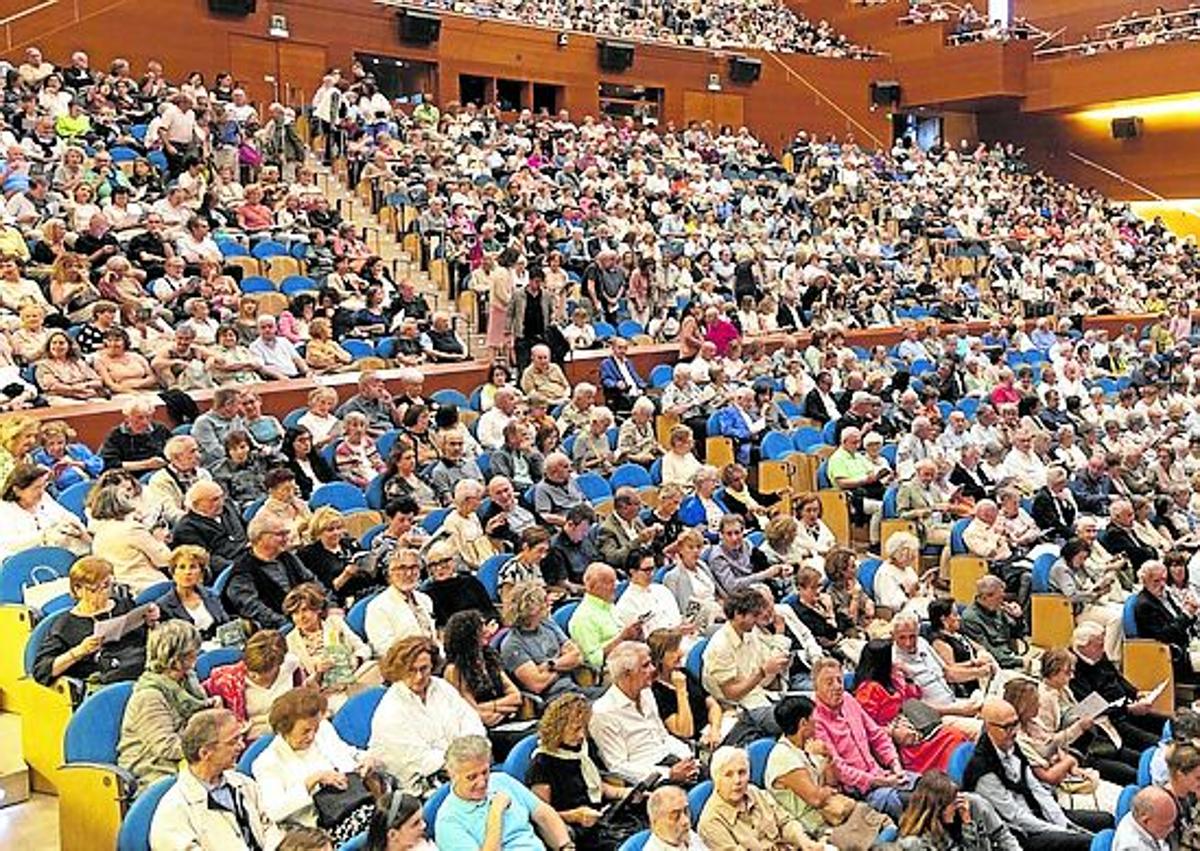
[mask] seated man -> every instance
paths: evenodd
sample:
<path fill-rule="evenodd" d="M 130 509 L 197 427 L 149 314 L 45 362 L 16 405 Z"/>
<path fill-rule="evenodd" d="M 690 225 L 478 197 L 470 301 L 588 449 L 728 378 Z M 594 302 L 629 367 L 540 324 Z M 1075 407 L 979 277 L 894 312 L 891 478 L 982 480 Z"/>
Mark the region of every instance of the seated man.
<path fill-rule="evenodd" d="M 660 629 L 677 629 L 689 636 L 695 634 L 695 626 L 690 622 L 685 623 L 674 595 L 664 584 L 653 582 L 653 576 L 656 569 L 655 554 L 649 547 L 633 549 L 622 563 L 630 580 L 624 592 L 616 603 L 614 613 L 619 623 L 625 625 L 636 622 L 642 623 L 644 632 L 647 636 Z"/>
<path fill-rule="evenodd" d="M 1134 571 L 1138 570 L 1146 561 L 1159 558 L 1157 552 L 1138 538 L 1133 530 L 1135 515 L 1132 503 L 1126 499 L 1118 499 L 1111 503 L 1109 511 L 1109 523 L 1099 539 L 1106 551 L 1115 556 L 1125 556 Z"/>
<path fill-rule="evenodd" d="M 1179 812 L 1175 799 L 1169 791 L 1154 784 L 1139 790 L 1133 799 L 1131 808 L 1122 818 L 1116 829 L 1111 845 L 1112 851 L 1160 851 L 1171 846 L 1167 841 L 1176 828 L 1176 822 Z"/>
<path fill-rule="evenodd" d="M 704 851 L 705 846 L 698 834 L 691 829 L 690 814 L 686 793 L 678 786 L 666 784 L 657 787 L 651 794 L 647 802 L 647 808 L 650 824 L 650 835 L 643 847 L 643 851 Z"/>
<path fill-rule="evenodd" d="M 582 657 L 577 647 L 563 632 L 550 615 L 548 599 L 544 585 L 534 582 L 523 582 L 512 587 L 505 609 L 506 621 L 511 625 L 500 645 L 500 661 L 505 670 L 521 689 L 539 695 L 547 701 L 561 693 L 578 689 L 572 674 L 583 667 Z"/>
<path fill-rule="evenodd" d="M 890 469 L 877 468 L 860 449 L 863 434 L 856 428 L 848 428 L 843 430 L 839 447 L 827 458 L 826 471 L 831 482 L 837 489 L 849 492 L 851 509 L 851 519 L 857 526 L 869 521 L 871 543 L 878 542 L 884 488 L 892 476 Z"/>
<path fill-rule="evenodd" d="M 257 320 L 259 335 L 249 346 L 249 350 L 263 375 L 270 379 L 288 379 L 308 375 L 308 366 L 289 340 L 278 335 L 277 322 L 272 315 L 260 315 Z"/>
<path fill-rule="evenodd" d="M 809 837 L 803 825 L 778 803 L 771 794 L 751 784 L 749 758 L 742 748 L 722 746 L 713 755 L 710 768 L 713 782 L 713 791 L 703 809 L 698 822 L 698 833 L 710 850 L 721 851 L 743 848 L 772 848 L 783 847 L 805 851 L 823 851 L 826 845 Z"/>
<path fill-rule="evenodd" d="M 1196 606 L 1185 599 L 1182 608 L 1176 605 L 1172 597 L 1166 593 L 1167 569 L 1160 560 L 1145 561 L 1137 573 L 1143 586 L 1136 598 L 1133 611 L 1138 637 L 1158 641 L 1166 645 L 1170 650 L 1176 684 L 1193 685 L 1196 677 L 1190 658 L 1189 647 L 1196 620 Z"/>
<path fill-rule="evenodd" d="M 1049 533 L 1050 537 L 1060 542 L 1065 541 L 1072 537 L 1077 508 L 1073 493 L 1067 486 L 1068 473 L 1060 467 L 1051 467 L 1046 474 L 1046 487 L 1038 491 L 1034 498 L 1031 515 L 1039 527 Z"/>
<path fill-rule="evenodd" d="M 938 477 L 938 463 L 931 459 L 921 459 L 914 464 L 914 476 L 899 486 L 896 503 L 899 516 L 916 522 L 921 540 L 925 544 L 944 545 L 948 543 L 950 534 L 950 524 L 946 519 L 949 505 L 934 485 Z"/>
<path fill-rule="evenodd" d="M 633 363 L 628 357 L 629 341 L 620 337 L 610 339 L 611 355 L 602 361 L 600 367 L 600 382 L 607 406 L 617 412 L 628 412 L 646 385 L 645 381 L 638 373 Z"/>
<path fill-rule="evenodd" d="M 1164 722 L 1163 717 L 1155 714 L 1151 702 L 1121 674 L 1115 664 L 1105 653 L 1103 628 L 1094 623 L 1082 623 L 1075 628 L 1072 638 L 1072 649 L 1076 657 L 1075 671 L 1070 683 L 1070 690 L 1077 700 L 1083 700 L 1094 691 L 1110 703 L 1124 699 L 1126 703 L 1106 713 L 1123 742 L 1124 746 L 1139 752 L 1156 745 L 1160 739 Z"/>
<path fill-rule="evenodd" d="M 741 464 L 748 465 L 757 460 L 757 449 L 762 435 L 766 430 L 766 423 L 760 412 L 756 409 L 756 398 L 754 388 L 743 386 L 734 391 L 731 404 L 717 411 L 715 421 L 716 429 L 714 434 L 730 438 L 733 443 L 737 460 Z"/>
<path fill-rule="evenodd" d="M 570 398 L 571 387 L 561 367 L 551 361 L 551 351 L 549 346 L 542 344 L 534 346 L 531 351 L 531 363 L 522 373 L 519 384 L 520 388 L 527 396 L 536 394 L 542 397 L 552 406 L 565 402 Z"/>
<path fill-rule="evenodd" d="M 164 425 L 153 420 L 156 404 L 155 397 L 133 396 L 122 407 L 123 422 L 106 435 L 99 453 L 104 462 L 105 469 L 123 469 L 135 474 L 156 470 L 168 464 L 164 454 L 165 445 L 171 437 L 171 431 Z"/>
<path fill-rule="evenodd" d="M 1003 579 L 1003 585 L 1022 605 L 1028 598 L 1031 581 L 1031 565 L 1018 556 L 1005 532 L 1000 510 L 995 502 L 985 499 L 976 504 L 973 518 L 963 532 L 963 540 L 970 554 L 986 560 L 990 571 Z"/>
<path fill-rule="evenodd" d="M 570 459 L 562 452 L 554 452 L 545 457 L 542 480 L 534 486 L 533 501 L 535 510 L 543 522 L 556 527 L 562 527 L 565 522 L 567 510 L 585 502 L 585 497 L 575 480 Z"/>
<path fill-rule="evenodd" d="M 221 599 L 228 611 L 250 620 L 260 629 L 280 629 L 290 622 L 283 612 L 283 601 L 288 592 L 298 585 L 308 582 L 321 583 L 296 555 L 286 550 L 291 531 L 283 520 L 265 513 L 260 513 L 250 522 L 248 532 L 250 548 L 233 562 L 231 575 Z"/>
<path fill-rule="evenodd" d="M 661 524 L 648 525 L 639 518 L 643 503 L 637 488 L 624 486 L 617 488 L 613 498 L 613 512 L 600 524 L 596 537 L 596 544 L 603 560 L 613 566 L 624 566 L 631 552 L 653 544 L 663 528 Z"/>
<path fill-rule="evenodd" d="M 460 432 L 450 432 L 442 442 L 441 457 L 432 466 L 428 475 L 430 486 L 441 505 L 449 505 L 452 501 L 454 490 L 460 480 L 469 479 L 483 483 L 484 477 L 476 461 L 465 456 L 465 440 Z"/>
<path fill-rule="evenodd" d="M 602 562 L 593 562 L 586 570 L 583 578 L 585 595 L 570 620 L 568 630 L 572 639 L 579 648 L 585 663 L 595 671 L 603 669 L 605 659 L 612 649 L 625 641 L 642 639 L 642 625 L 640 621 L 635 621 L 622 628 L 615 615 L 613 602 L 617 581 L 615 570 Z"/>
<path fill-rule="evenodd" d="M 221 486 L 210 480 L 201 480 L 194 483 L 185 494 L 184 503 L 186 511 L 173 528 L 171 542 L 174 547 L 187 544 L 199 546 L 208 551 L 210 558 L 210 567 L 214 574 L 211 579 L 245 551 L 248 541 L 241 518 L 231 500 L 227 500 Z"/>
<path fill-rule="evenodd" d="M 176 782 L 164 795 L 154 812 L 149 835 L 151 851 L 184 851 L 201 848 L 215 848 L 243 851 L 273 848 L 282 840 L 281 830 L 265 815 L 257 784 L 250 778 L 233 770 L 243 749 L 243 723 L 228 709 L 204 709 L 192 715 L 181 734 L 181 744 L 186 765 L 181 768 Z"/>
<path fill-rule="evenodd" d="M 1021 638 L 1025 630 L 1020 606 L 1014 602 L 1005 602 L 1005 585 L 998 577 L 988 574 L 977 580 L 975 600 L 963 611 L 961 632 L 989 652 L 1003 669 L 1021 669 L 1024 660 L 1015 648 L 1015 642 Z"/>
<path fill-rule="evenodd" d="M 184 497 L 191 485 L 199 481 L 211 481 L 211 474 L 200 466 L 198 443 L 189 435 L 177 435 L 170 438 L 163 447 L 168 465 L 153 474 L 146 487 L 143 498 L 146 505 L 157 508 L 168 525 L 175 525 L 185 514 Z"/>
<path fill-rule="evenodd" d="M 989 801 L 1016 836 L 1024 851 L 1060 851 L 1089 851 L 1092 833 L 1112 826 L 1112 816 L 1105 813 L 1089 811 L 1064 811 L 1057 801 L 1053 792 L 1039 780 L 1015 740 L 1020 724 L 1015 707 L 1003 700 L 989 698 L 980 710 L 985 729 L 966 768 L 963 783 L 964 790 L 975 792 Z"/>
<path fill-rule="evenodd" d="M 542 562 L 542 573 L 549 585 L 582 584 L 585 570 L 591 563 L 602 560 L 591 532 L 596 516 L 594 509 L 588 503 L 582 503 L 567 510 L 562 528 L 557 531 L 550 540 L 550 550 Z"/>
<path fill-rule="evenodd" d="M 719 527 L 720 541 L 707 549 L 703 555 L 710 573 L 716 581 L 719 592 L 723 595 L 747 584 L 785 579 L 791 575 L 791 566 L 781 562 L 769 566 L 761 551 L 751 546 L 745 539 L 745 525 L 741 515 L 727 514 L 721 518 Z"/>
<path fill-rule="evenodd" d="M 364 370 L 359 376 L 357 392 L 338 407 L 336 413 L 338 419 L 344 419 L 346 415 L 352 412 L 362 413 L 367 419 L 368 423 L 367 431 L 371 436 L 376 437 L 399 426 L 401 422 L 399 413 L 383 378 L 374 370 Z"/>
<path fill-rule="evenodd" d="M 233 387 L 221 387 L 214 391 L 210 409 L 198 417 L 192 425 L 191 435 L 197 442 L 200 453 L 200 462 L 209 469 L 226 458 L 225 441 L 229 434 L 235 431 L 246 431 L 246 426 L 242 417 L 241 390 Z"/>
<path fill-rule="evenodd" d="M 908 678 L 921 689 L 920 699 L 940 713 L 944 724 L 963 731 L 974 739 L 981 730 L 981 723 L 976 716 L 981 703 L 976 699 L 958 699 L 947 677 L 946 663 L 933 649 L 928 640 L 919 634 L 919 619 L 915 614 L 902 613 L 893 618 L 893 663 L 902 666 Z"/>
<path fill-rule="evenodd" d="M 651 773 L 671 783 L 689 785 L 700 777 L 701 769 L 689 744 L 669 734 L 659 713 L 651 687 L 656 675 L 649 648 L 644 643 L 628 641 L 618 644 L 610 653 L 607 666 L 611 685 L 594 703 L 588 731 L 608 769 L 631 783 L 639 782 Z"/>

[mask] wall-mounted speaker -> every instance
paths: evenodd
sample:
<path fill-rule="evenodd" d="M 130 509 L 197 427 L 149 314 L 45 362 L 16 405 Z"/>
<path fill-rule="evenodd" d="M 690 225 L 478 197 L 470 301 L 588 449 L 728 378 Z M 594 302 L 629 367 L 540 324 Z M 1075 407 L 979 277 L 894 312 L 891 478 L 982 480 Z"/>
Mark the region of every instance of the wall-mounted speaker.
<path fill-rule="evenodd" d="M 895 81 L 874 81 L 869 84 L 870 102 L 872 106 L 899 106 L 901 98 L 901 88 L 899 83 Z"/>
<path fill-rule="evenodd" d="M 208 0 L 209 11 L 215 14 L 245 16 L 255 13 L 256 9 L 256 0 Z"/>
<path fill-rule="evenodd" d="M 1111 119 L 1111 132 L 1114 139 L 1132 139 L 1141 136 L 1142 121 L 1141 117 L 1132 116 Z"/>
<path fill-rule="evenodd" d="M 437 41 L 440 35 L 440 17 L 433 15 L 411 10 L 403 10 L 397 13 L 398 34 L 401 40 L 410 43 L 426 45 Z"/>
<path fill-rule="evenodd" d="M 756 81 L 761 77 L 762 65 L 761 60 L 743 56 L 732 56 L 729 61 L 729 77 L 731 81 L 742 83 L 751 83 Z"/>
<path fill-rule="evenodd" d="M 602 70 L 616 72 L 622 72 L 633 66 L 635 46 L 631 43 L 614 41 L 599 41 L 597 44 L 599 64 Z"/>

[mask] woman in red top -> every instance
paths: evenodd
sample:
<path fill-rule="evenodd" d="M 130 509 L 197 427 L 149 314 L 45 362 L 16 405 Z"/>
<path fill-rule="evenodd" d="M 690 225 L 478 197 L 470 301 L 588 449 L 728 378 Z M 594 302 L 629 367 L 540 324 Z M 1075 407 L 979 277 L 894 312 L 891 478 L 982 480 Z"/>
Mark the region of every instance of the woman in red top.
<path fill-rule="evenodd" d="M 260 232 L 270 230 L 274 223 L 273 213 L 270 207 L 263 203 L 263 190 L 256 183 L 245 189 L 245 202 L 237 208 L 236 214 L 238 222 L 240 228 L 249 233 Z"/>
<path fill-rule="evenodd" d="M 951 754 L 958 745 L 969 740 L 966 734 L 956 729 L 940 725 L 924 737 L 901 712 L 906 701 L 919 700 L 921 688 L 905 679 L 901 672 L 893 668 L 891 640 L 871 640 L 862 653 L 856 670 L 854 695 L 866 713 L 877 723 L 888 728 L 899 751 L 904 768 L 911 771 L 946 770 Z M 931 709 L 927 714 L 933 717 L 937 711 Z"/>

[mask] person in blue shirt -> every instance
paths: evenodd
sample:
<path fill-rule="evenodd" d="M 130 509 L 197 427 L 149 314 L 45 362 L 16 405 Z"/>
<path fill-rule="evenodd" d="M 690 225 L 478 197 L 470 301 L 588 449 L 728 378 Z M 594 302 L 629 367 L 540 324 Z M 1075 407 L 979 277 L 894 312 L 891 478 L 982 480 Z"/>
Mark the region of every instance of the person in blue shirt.
<path fill-rule="evenodd" d="M 435 820 L 435 838 L 438 848 L 449 849 L 483 848 L 510 851 L 575 851 L 570 832 L 558 813 L 517 780 L 505 774 L 491 772 L 492 747 L 486 737 L 469 735 L 454 740 L 446 750 L 445 759 L 450 778 L 450 791 L 439 808 Z"/>

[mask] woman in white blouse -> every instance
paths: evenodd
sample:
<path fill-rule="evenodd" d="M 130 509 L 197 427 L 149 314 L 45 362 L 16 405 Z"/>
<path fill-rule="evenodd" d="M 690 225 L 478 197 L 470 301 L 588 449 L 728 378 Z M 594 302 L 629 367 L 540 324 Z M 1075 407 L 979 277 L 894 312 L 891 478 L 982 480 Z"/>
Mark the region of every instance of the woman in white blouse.
<path fill-rule="evenodd" d="M 798 498 L 796 510 L 799 518 L 799 522 L 793 547 L 805 553 L 805 563 L 824 573 L 824 557 L 837 543 L 837 539 L 822 519 L 822 505 L 816 494 L 808 494 Z"/>
<path fill-rule="evenodd" d="M 898 532 L 889 537 L 884 547 L 885 560 L 880 564 L 875 575 L 873 590 L 876 605 L 887 607 L 895 613 L 908 609 L 925 618 L 930 597 L 916 570 L 920 552 L 920 543 L 916 536 L 906 532 Z M 935 569 L 930 575 L 936 575 Z"/>
<path fill-rule="evenodd" d="M 137 517 L 137 505 L 125 497 L 121 483 L 101 488 L 90 500 L 91 520 L 89 526 L 93 536 L 93 554 L 103 557 L 113 565 L 115 580 L 129 587 L 135 596 L 166 579 L 172 551 L 164 542 L 165 530 L 153 532 Z"/>
<path fill-rule="evenodd" d="M 338 401 L 337 392 L 330 387 L 318 387 L 308 394 L 308 411 L 299 419 L 298 424 L 308 430 L 316 447 L 321 448 L 342 434 L 343 426 L 341 420 L 333 413 Z"/>
<path fill-rule="evenodd" d="M 259 785 L 263 812 L 275 823 L 287 822 L 313 827 L 317 827 L 317 813 L 313 795 L 322 789 L 345 790 L 351 773 L 366 775 L 381 764 L 373 756 L 344 742 L 325 716 L 328 707 L 324 695 L 312 688 L 298 688 L 289 691 L 276 700 L 270 711 L 269 720 L 275 735 L 271 742 L 252 763 L 251 772 Z M 369 801 L 354 810 L 328 832 L 338 846 L 366 829 L 374 810 L 373 803 Z"/>
<path fill-rule="evenodd" d="M 37 465 L 19 462 L 9 475 L 0 494 L 0 529 L 4 530 L 0 537 L 0 559 L 27 549 L 39 546 L 58 546 L 70 549 L 78 555 L 87 554 L 91 538 L 77 517 L 60 505 L 45 492 L 50 480 L 50 471 Z"/>
<path fill-rule="evenodd" d="M 393 555 L 387 570 L 388 588 L 376 595 L 367 605 L 365 625 L 368 640 L 377 657 L 382 657 L 397 640 L 416 635 L 436 642 L 432 600 L 424 593 L 417 590 L 420 579 L 420 565 L 418 553 L 411 549 L 399 549 Z"/>
<path fill-rule="evenodd" d="M 454 739 L 467 735 L 486 736 L 486 730 L 478 714 L 453 686 L 432 673 L 437 662 L 438 650 L 431 640 L 418 636 L 412 636 L 395 642 L 382 660 L 381 669 L 384 679 L 392 684 L 379 703 L 372 720 L 369 749 L 398 780 L 401 790 L 420 795 L 439 784 L 436 775 L 445 767 L 445 750 Z"/>
<path fill-rule="evenodd" d="M 694 476 L 702 466 L 693 453 L 694 439 L 691 429 L 684 425 L 676 425 L 671 430 L 669 436 L 669 451 L 663 455 L 661 473 L 662 484 L 674 484 L 684 489 L 685 493 L 690 493 Z"/>

